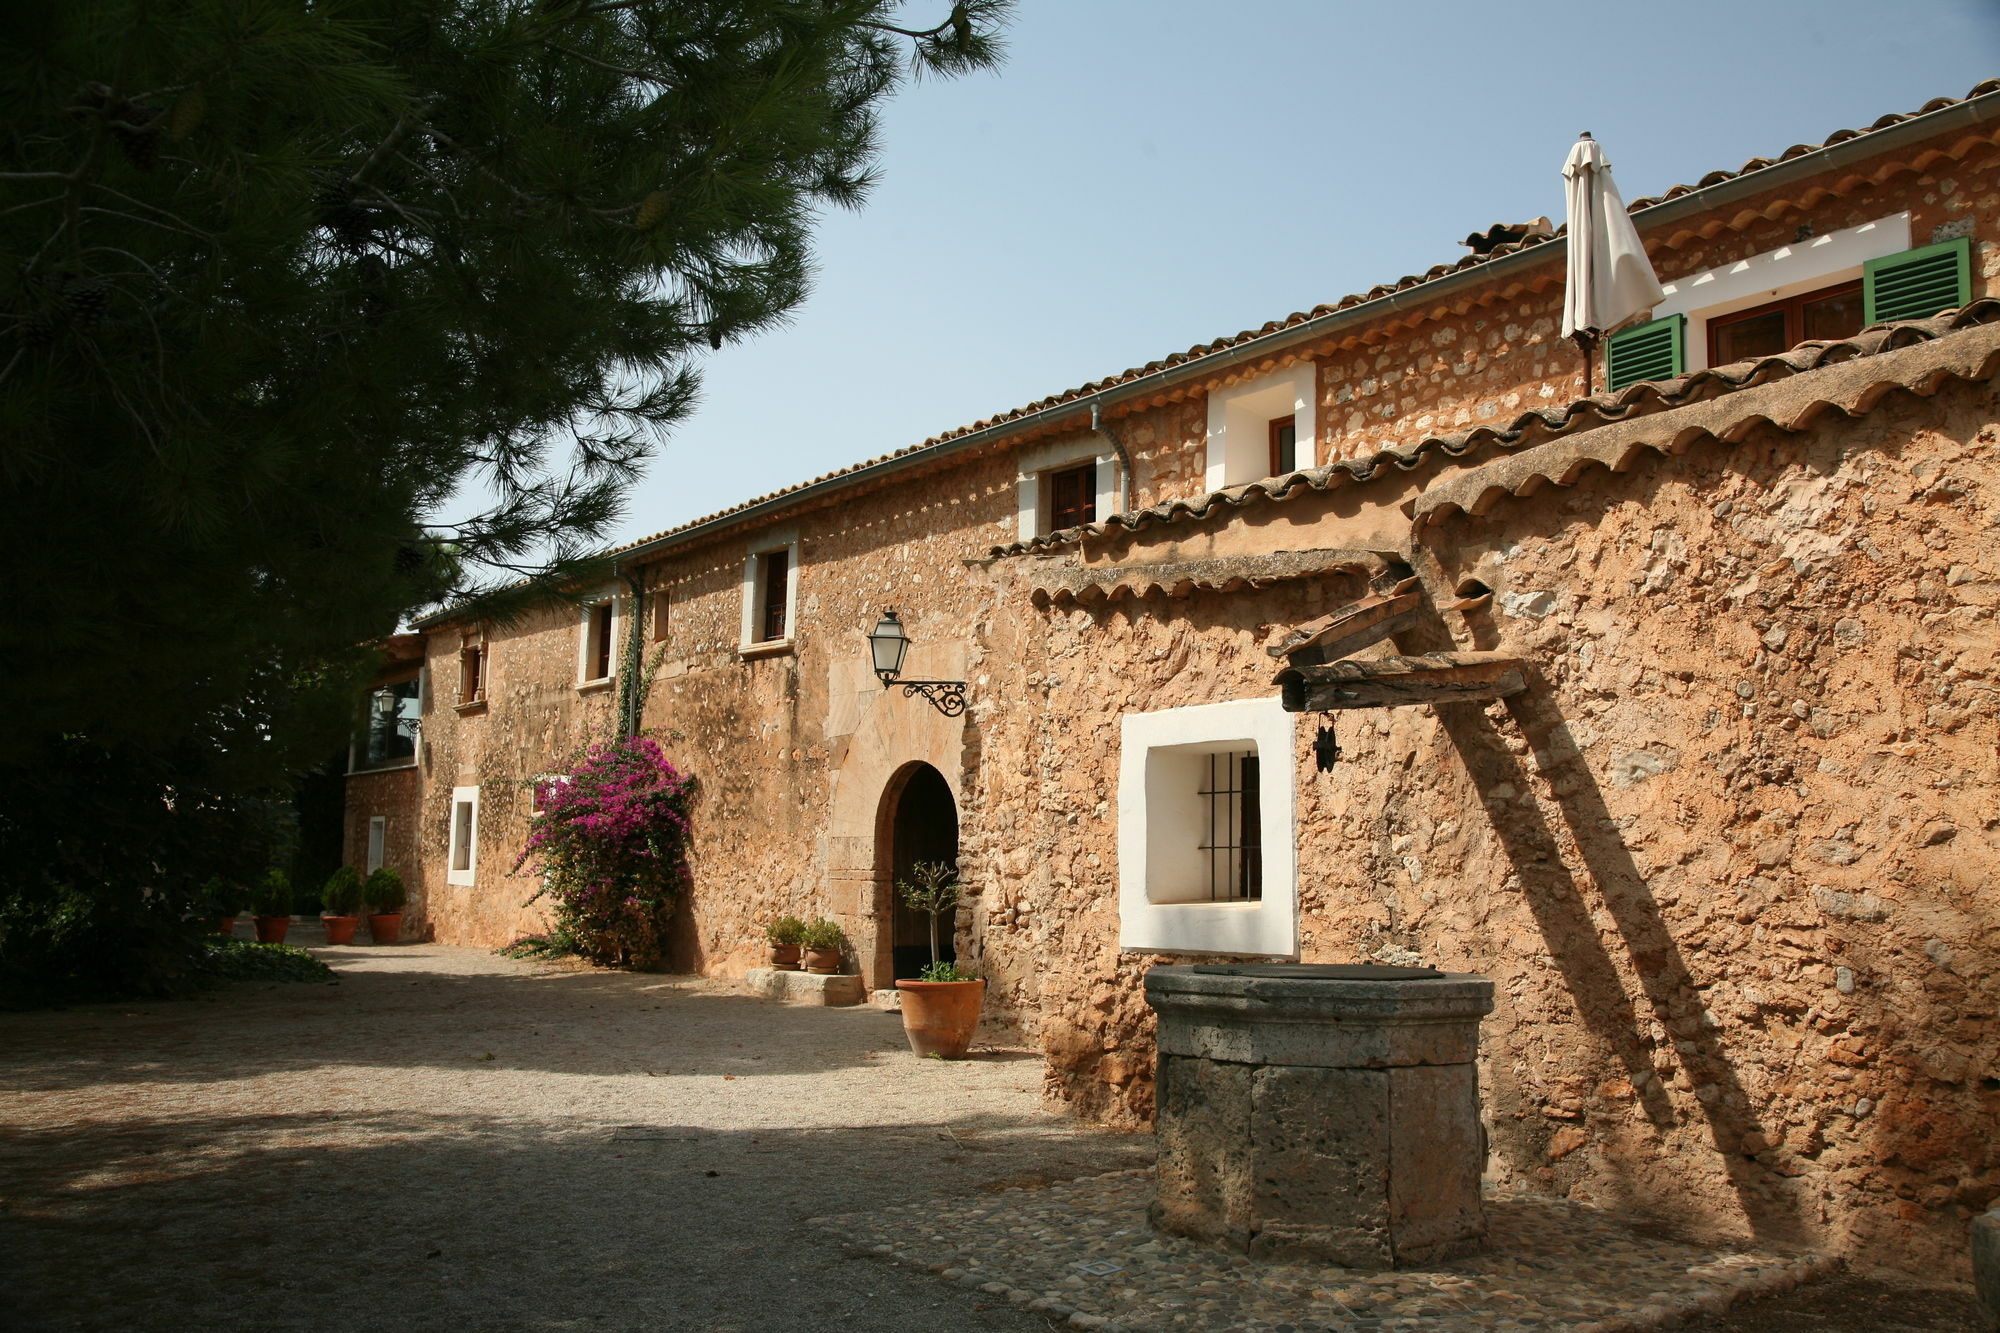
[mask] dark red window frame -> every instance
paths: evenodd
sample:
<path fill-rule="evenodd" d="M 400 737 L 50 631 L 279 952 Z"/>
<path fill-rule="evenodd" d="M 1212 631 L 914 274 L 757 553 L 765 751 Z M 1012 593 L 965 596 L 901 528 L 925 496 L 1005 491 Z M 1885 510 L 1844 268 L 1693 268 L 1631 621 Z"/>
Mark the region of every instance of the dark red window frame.
<path fill-rule="evenodd" d="M 1049 496 L 1049 530 L 1058 531 L 1095 522 L 1095 463 L 1086 463 L 1046 474 L 1045 481 Z"/>
<path fill-rule="evenodd" d="M 790 570 L 789 551 L 783 549 L 760 554 L 761 573 L 760 642 L 778 641 L 786 638 L 788 603 L 788 585 Z"/>
<path fill-rule="evenodd" d="M 589 626 L 590 680 L 607 679 L 611 676 L 612 634 L 614 603 L 608 600 L 591 607 Z"/>
<path fill-rule="evenodd" d="M 1273 418 L 1269 423 L 1269 446 L 1270 476 L 1286 475 L 1298 469 L 1296 415 Z"/>
<path fill-rule="evenodd" d="M 1707 325 L 1709 365 L 1716 366 L 1752 358 L 1723 351 L 1723 336 L 1733 327 L 1780 312 L 1784 314 L 1783 352 L 1813 338 L 1837 338 L 1850 336 L 1865 325 L 1863 284 L 1856 280 L 1838 284 L 1710 319 Z M 1809 333 L 1805 326 L 1805 307 L 1841 296 L 1851 296 L 1854 313 L 1853 328 Z M 1751 356 L 1779 354 L 1764 351 Z"/>

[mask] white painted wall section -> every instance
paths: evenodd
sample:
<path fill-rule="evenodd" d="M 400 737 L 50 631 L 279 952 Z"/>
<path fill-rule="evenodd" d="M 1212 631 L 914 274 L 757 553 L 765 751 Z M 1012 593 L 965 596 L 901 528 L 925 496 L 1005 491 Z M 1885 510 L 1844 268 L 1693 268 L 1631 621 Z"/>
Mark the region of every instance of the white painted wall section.
<path fill-rule="evenodd" d="M 1270 474 L 1270 421 L 1286 415 L 1294 416 L 1300 468 L 1317 465 L 1319 446 L 1316 412 L 1316 363 L 1309 361 L 1209 394 L 1205 485 L 1211 491 L 1262 479 Z"/>

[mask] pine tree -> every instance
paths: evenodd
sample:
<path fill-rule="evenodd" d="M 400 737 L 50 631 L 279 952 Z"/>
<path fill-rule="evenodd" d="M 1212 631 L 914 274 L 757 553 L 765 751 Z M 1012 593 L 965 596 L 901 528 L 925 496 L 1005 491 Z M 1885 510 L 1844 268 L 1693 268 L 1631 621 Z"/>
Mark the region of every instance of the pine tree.
<path fill-rule="evenodd" d="M 618 517 L 620 492 L 696 399 L 695 359 L 775 324 L 804 297 L 816 214 L 863 200 L 876 171 L 878 106 L 908 77 L 990 68 L 1011 0 L 942 0 L 934 28 L 898 25 L 896 0 L 72 0 L 0 8 L 0 531 L 1 787 L 81 749 L 195 766 L 203 782 L 248 789 L 321 757 L 346 729 L 373 642 L 413 609 L 524 576 L 576 575 Z"/>

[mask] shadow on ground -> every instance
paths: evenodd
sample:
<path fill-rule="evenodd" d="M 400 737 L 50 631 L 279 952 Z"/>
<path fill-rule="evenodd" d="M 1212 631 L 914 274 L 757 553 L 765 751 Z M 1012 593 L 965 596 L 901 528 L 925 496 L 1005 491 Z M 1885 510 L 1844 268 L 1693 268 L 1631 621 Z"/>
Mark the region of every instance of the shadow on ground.
<path fill-rule="evenodd" d="M 1042 1120 L 973 1116 L 943 1125 L 731 1132 L 668 1124 L 567 1130 L 526 1121 L 464 1116 L 274 1114 L 110 1121 L 0 1137 L 9 1201 L 0 1229 L 15 1329 L 787 1329 L 908 1327 L 929 1323 L 971 1328 L 1042 1329 L 1046 1321 L 979 1294 L 848 1257 L 798 1226 L 806 1217 L 1084 1175 L 1145 1159 L 1149 1140 L 1075 1137 Z"/>

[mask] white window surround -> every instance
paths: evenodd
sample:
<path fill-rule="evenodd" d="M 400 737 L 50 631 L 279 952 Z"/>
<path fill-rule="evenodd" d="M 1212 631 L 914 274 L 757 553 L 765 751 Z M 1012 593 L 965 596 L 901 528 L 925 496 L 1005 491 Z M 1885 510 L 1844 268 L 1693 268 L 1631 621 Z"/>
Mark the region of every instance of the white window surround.
<path fill-rule="evenodd" d="M 1122 719 L 1118 814 L 1120 947 L 1134 950 L 1297 957 L 1297 911 L 1295 811 L 1295 719 L 1276 696 L 1126 715 Z M 1209 753 L 1250 749 L 1258 753 L 1262 847 L 1261 900 L 1247 901 L 1163 901 L 1189 892 L 1185 876 L 1204 862 L 1195 849 L 1203 827 L 1195 773 L 1201 766 L 1183 761 Z"/>
<path fill-rule="evenodd" d="M 1117 454 L 1097 438 L 1085 438 L 1025 449 L 1017 456 L 1018 480 L 1017 526 L 1018 540 L 1027 541 L 1051 531 L 1049 499 L 1044 481 L 1047 474 L 1088 461 L 1094 463 L 1095 510 L 1098 521 L 1117 511 L 1119 482 Z"/>
<path fill-rule="evenodd" d="M 738 654 L 752 656 L 790 648 L 798 636 L 798 611 L 800 576 L 799 539 L 795 531 L 779 531 L 766 534 L 749 548 L 744 565 L 742 607 Z M 765 564 L 761 557 L 779 551 L 786 552 L 786 593 L 785 636 L 765 641 L 757 637 L 763 604 Z"/>
<path fill-rule="evenodd" d="M 453 787 L 450 814 L 447 869 L 447 883 L 468 886 L 475 884 L 478 838 L 479 786 Z"/>
<path fill-rule="evenodd" d="M 1911 214 L 1901 212 L 1867 223 L 1818 236 L 1664 283 L 1666 300 L 1654 310 L 1653 319 L 1681 313 L 1688 317 L 1685 339 L 1685 369 L 1691 371 L 1708 368 L 1708 323 L 1719 317 L 1839 283 L 1861 279 L 1865 262 L 1911 249 Z"/>
<path fill-rule="evenodd" d="M 364 873 L 371 874 L 382 867 L 385 861 L 386 841 L 386 816 L 376 815 L 369 818 L 367 830 L 367 840 Z"/>
<path fill-rule="evenodd" d="M 1270 475 L 1270 421 L 1288 415 L 1294 417 L 1299 467 L 1315 466 L 1318 460 L 1317 403 L 1317 362 L 1307 361 L 1209 394 L 1205 485 L 1210 492 L 1262 479 Z"/>
<path fill-rule="evenodd" d="M 578 687 L 601 684 L 615 677 L 618 666 L 623 617 L 620 600 L 615 591 L 605 591 L 579 608 L 579 622 L 576 675 Z M 594 611 L 608 603 L 611 608 L 609 631 L 610 645 L 605 657 L 611 666 L 604 676 L 589 676 L 593 663 L 593 643 L 592 622 Z"/>

